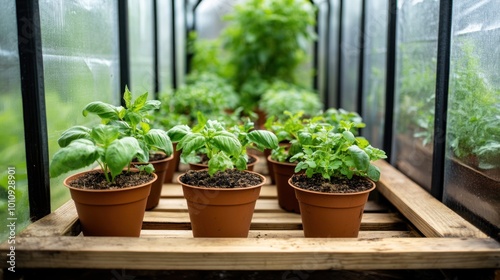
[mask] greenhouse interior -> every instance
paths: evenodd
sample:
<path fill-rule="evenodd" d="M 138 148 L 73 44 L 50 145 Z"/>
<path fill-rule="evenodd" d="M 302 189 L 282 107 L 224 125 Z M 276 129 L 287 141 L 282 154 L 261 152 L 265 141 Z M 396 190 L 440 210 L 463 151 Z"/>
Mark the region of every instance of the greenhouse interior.
<path fill-rule="evenodd" d="M 0 0 L 0 88 L 1 158 L 0 243 L 2 278 L 12 279 L 170 279 L 500 279 L 500 16 L 500 0 L 237 0 Z M 104 204 L 133 205 L 140 211 L 106 210 Z M 124 175 L 134 175 L 140 183 L 118 186 Z M 124 221 L 138 220 L 129 233 L 121 233 Z M 253 198 L 228 197 L 237 191 L 252 192 Z M 125 202 L 109 202 L 115 192 L 127 197 Z M 229 185 L 205 187 L 204 182 L 225 181 Z M 215 179 L 223 172 L 243 177 Z M 349 198 L 343 207 L 336 205 L 338 197 Z M 243 214 L 232 208 L 243 205 L 250 212 Z M 358 222 L 350 228 L 332 229 L 352 222 Z M 242 230 L 231 228 L 242 221 Z M 312 197 L 322 200 L 313 206 Z M 314 180 L 315 186 L 301 186 Z M 214 206 L 214 218 L 207 213 Z M 87 180 L 82 174 L 94 174 Z M 347 185 L 356 180 L 356 188 Z"/>

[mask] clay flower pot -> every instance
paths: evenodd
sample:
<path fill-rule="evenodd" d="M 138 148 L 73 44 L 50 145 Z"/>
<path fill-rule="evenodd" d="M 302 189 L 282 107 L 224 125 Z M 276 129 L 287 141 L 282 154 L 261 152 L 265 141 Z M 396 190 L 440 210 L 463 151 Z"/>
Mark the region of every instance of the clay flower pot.
<path fill-rule="evenodd" d="M 147 200 L 150 193 L 152 183 L 157 180 L 157 175 L 153 173 L 154 179 L 147 183 L 133 187 L 119 189 L 99 190 L 89 190 L 71 187 L 68 183 L 76 178 L 92 171 L 86 171 L 67 177 L 64 181 L 64 185 L 70 189 L 71 196 L 74 201 L 84 236 L 120 236 L 139 237 L 142 225 Z"/>
<path fill-rule="evenodd" d="M 173 154 L 171 156 L 161 159 L 162 160 L 150 161 L 153 166 L 155 170 L 154 173 L 159 177 L 152 185 L 150 194 L 147 201 L 146 210 L 150 210 L 157 206 L 159 202 L 163 185 L 168 168 L 174 157 Z M 145 163 L 132 162 L 132 166 L 144 164 Z"/>
<path fill-rule="evenodd" d="M 374 190 L 376 186 L 374 182 L 370 181 L 373 187 L 365 191 L 354 193 L 328 193 L 305 190 L 294 185 L 291 178 L 288 183 L 295 189 L 296 196 L 299 202 L 304 233 L 304 237 L 357 237 L 359 232 L 362 217 L 365 205 L 368 199 L 369 193 Z"/>
<path fill-rule="evenodd" d="M 182 186 L 185 199 L 187 200 L 188 210 L 194 237 L 247 237 L 249 231 L 256 202 L 260 194 L 260 190 L 265 181 L 265 177 L 260 174 L 249 171 L 243 171 L 256 174 L 262 178 L 262 183 L 254 186 L 242 188 L 207 188 L 188 185 L 182 182 L 182 175 L 178 176 L 178 180 Z"/>
<path fill-rule="evenodd" d="M 271 156 L 268 156 L 267 161 L 272 164 L 276 187 L 277 187 L 277 195 L 279 206 L 283 209 L 287 211 L 296 213 L 300 213 L 299 203 L 296 197 L 294 188 L 289 184 L 289 180 L 293 174 L 295 174 L 294 170 L 297 164 L 295 163 L 279 162 L 272 159 Z"/>
<path fill-rule="evenodd" d="M 176 148 L 177 142 L 174 142 L 173 145 L 174 154 L 173 152 L 173 158 L 168 165 L 165 175 L 163 183 L 168 184 L 173 183 L 173 179 L 175 172 L 179 170 L 180 156 L 182 152 L 183 151 L 177 151 Z"/>

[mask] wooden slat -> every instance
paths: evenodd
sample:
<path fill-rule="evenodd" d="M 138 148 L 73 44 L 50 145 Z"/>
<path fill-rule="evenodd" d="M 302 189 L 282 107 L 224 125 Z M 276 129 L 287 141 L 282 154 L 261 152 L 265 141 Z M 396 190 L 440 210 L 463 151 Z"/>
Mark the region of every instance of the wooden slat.
<path fill-rule="evenodd" d="M 486 235 L 467 221 L 430 195 L 429 193 L 398 171 L 386 161 L 381 160 L 374 163 L 381 169 L 381 177 L 377 185 L 377 189 L 381 193 L 408 219 L 427 237 L 471 237 L 486 238 Z"/>
<path fill-rule="evenodd" d="M 52 238 L 34 237 L 16 239 L 16 268 L 90 268 L 111 269 L 116 268 L 139 269 L 168 269 L 223 270 L 227 269 L 246 270 L 282 270 L 367 269 L 454 269 L 481 268 L 500 268 L 500 244 L 489 238 L 387 238 L 376 239 L 278 238 L 127 238 L 71 237 L 64 236 Z M 3 244 L 0 248 L 0 262 L 5 265 L 8 251 L 7 245 Z"/>
<path fill-rule="evenodd" d="M 69 235 L 74 235 L 79 229 L 75 227 L 79 224 L 75 222 L 77 222 L 78 218 L 76 211 L 73 200 L 70 200 L 64 204 L 56 210 L 49 215 L 46 216 L 36 222 L 31 224 L 24 230 L 20 234 L 20 236 L 27 237 L 33 237 Z"/>
<path fill-rule="evenodd" d="M 251 229 L 284 230 L 294 230 L 303 228 L 302 227 L 300 214 L 290 213 L 263 213 L 255 212 L 252 219 Z M 163 212 L 149 211 L 145 213 L 143 229 L 190 229 L 189 213 L 185 212 Z M 365 213 L 362 219 L 361 230 L 398 230 L 405 229 L 406 225 L 399 215 L 394 213 Z"/>
<path fill-rule="evenodd" d="M 187 212 L 187 201 L 183 198 L 162 198 L 157 206 L 149 211 L 160 211 Z M 255 212 L 285 212 L 279 205 L 276 199 L 263 199 L 259 198 L 256 203 Z M 373 212 L 382 213 L 387 212 L 387 207 L 378 203 L 374 201 L 368 201 L 365 207 L 364 212 Z"/>
<path fill-rule="evenodd" d="M 248 238 L 304 238 L 304 234 L 302 230 L 250 230 Z M 141 237 L 175 238 L 188 238 L 193 237 L 192 231 L 188 230 L 141 230 Z M 358 238 L 363 239 L 393 238 L 412 237 L 417 237 L 412 232 L 408 231 L 360 231 Z"/>

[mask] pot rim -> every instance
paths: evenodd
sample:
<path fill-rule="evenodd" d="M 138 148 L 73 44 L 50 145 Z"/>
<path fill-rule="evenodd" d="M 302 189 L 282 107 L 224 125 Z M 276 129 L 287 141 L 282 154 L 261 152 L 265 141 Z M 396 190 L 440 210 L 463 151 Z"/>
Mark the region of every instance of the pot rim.
<path fill-rule="evenodd" d="M 124 191 L 131 190 L 143 187 L 154 182 L 158 179 L 158 177 L 155 173 L 151 173 L 154 177 L 151 181 L 135 186 L 113 189 L 85 189 L 73 187 L 68 184 L 69 181 L 78 177 L 82 176 L 86 173 L 93 172 L 97 171 L 102 172 L 102 169 L 91 169 L 93 170 L 89 170 L 81 172 L 76 173 L 72 175 L 66 177 L 63 182 L 64 186 L 68 188 L 68 189 L 85 192 L 89 192 L 102 193 L 111 192 Z M 131 168 L 131 172 L 138 172 L 138 170 L 133 168 Z"/>
<path fill-rule="evenodd" d="M 136 162 L 138 161 L 131 162 L 131 164 L 135 164 L 137 165 L 142 164 L 142 165 L 150 163 L 152 164 L 167 161 L 172 160 L 174 157 L 174 153 L 171 154 L 171 155 L 167 157 L 160 160 L 144 162 Z M 163 152 L 155 152 L 158 153 L 167 155 Z"/>
<path fill-rule="evenodd" d="M 185 172 L 177 176 L 177 180 L 182 186 L 186 186 L 194 189 L 205 190 L 229 191 L 248 190 L 261 187 L 266 183 L 266 177 L 263 175 L 254 171 L 245 170 L 241 170 L 239 171 L 255 174 L 262 178 L 262 182 L 256 185 L 247 187 L 235 188 L 229 188 L 211 187 L 195 186 L 184 183 L 181 181 L 181 177 L 187 173 Z M 209 169 L 204 169 L 200 170 L 193 170 L 191 171 L 198 172 L 206 171 Z"/>
<path fill-rule="evenodd" d="M 267 160 L 268 160 L 273 163 L 278 164 L 290 166 L 295 166 L 298 164 L 296 163 L 286 162 L 282 162 L 274 160 L 270 157 L 272 156 L 270 154 L 267 158 Z"/>
<path fill-rule="evenodd" d="M 363 191 L 348 193 L 335 193 L 321 192 L 309 190 L 304 189 L 297 186 L 292 183 L 292 178 L 289 178 L 288 182 L 290 186 L 297 190 L 308 193 L 321 195 L 340 196 L 349 196 L 363 194 L 368 193 L 372 191 L 376 188 L 376 183 L 372 180 L 368 178 L 363 178 L 366 180 L 372 183 L 372 187 L 369 189 Z"/>

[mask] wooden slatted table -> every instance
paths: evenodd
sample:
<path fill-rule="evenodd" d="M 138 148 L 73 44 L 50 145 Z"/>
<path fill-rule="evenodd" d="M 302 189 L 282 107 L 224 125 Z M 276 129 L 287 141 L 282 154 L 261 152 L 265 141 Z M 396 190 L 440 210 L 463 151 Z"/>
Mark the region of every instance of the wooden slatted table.
<path fill-rule="evenodd" d="M 113 237 L 85 237 L 80 233 L 77 213 L 71 200 L 51 214 L 32 224 L 16 237 L 16 267 L 21 268 L 84 268 L 107 269 L 188 270 L 315 270 L 342 269 L 348 270 L 393 269 L 478 269 L 483 268 L 500 269 L 500 244 L 486 235 L 431 196 L 383 160 L 377 163 L 383 174 L 377 185 L 375 196 L 379 195 L 383 199 L 371 199 L 366 206 L 359 238 L 303 238 L 300 215 L 286 212 L 278 207 L 275 185 L 264 185 L 257 203 L 248 238 L 192 238 L 189 219 L 180 184 L 165 184 L 159 206 L 145 214 L 141 238 Z M 9 244 L 0 244 L 1 267 L 7 268 L 6 256 L 9 251 Z"/>

